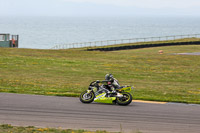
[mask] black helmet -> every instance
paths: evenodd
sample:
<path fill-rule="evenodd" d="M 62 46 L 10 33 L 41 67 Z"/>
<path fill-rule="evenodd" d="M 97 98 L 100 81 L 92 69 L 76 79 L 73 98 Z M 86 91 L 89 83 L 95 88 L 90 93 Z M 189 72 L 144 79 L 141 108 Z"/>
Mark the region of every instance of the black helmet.
<path fill-rule="evenodd" d="M 105 76 L 105 80 L 109 80 L 113 78 L 113 75 L 111 74 L 106 74 Z"/>

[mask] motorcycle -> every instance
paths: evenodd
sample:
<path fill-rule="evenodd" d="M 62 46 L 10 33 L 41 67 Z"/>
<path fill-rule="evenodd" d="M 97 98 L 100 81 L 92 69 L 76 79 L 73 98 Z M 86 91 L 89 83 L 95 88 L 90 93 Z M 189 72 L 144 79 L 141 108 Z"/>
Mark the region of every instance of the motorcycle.
<path fill-rule="evenodd" d="M 110 83 L 108 82 L 92 81 L 94 82 L 91 82 L 88 88 L 88 90 L 83 91 L 80 95 L 80 101 L 83 103 L 90 103 L 94 101 L 95 102 L 111 104 L 126 105 L 130 104 L 132 101 L 132 95 L 130 93 L 133 89 L 133 87 L 129 86 L 122 86 L 114 91 L 117 91 L 114 93 L 109 93 L 108 89 L 107 89 L 104 87 Z M 119 94 L 121 95 L 117 95 L 117 93 Z"/>

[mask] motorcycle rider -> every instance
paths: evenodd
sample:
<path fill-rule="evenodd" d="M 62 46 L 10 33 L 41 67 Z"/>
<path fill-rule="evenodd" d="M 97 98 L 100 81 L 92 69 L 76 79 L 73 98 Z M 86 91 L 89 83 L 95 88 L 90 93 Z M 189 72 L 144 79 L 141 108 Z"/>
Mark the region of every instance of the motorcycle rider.
<path fill-rule="evenodd" d="M 124 95 L 120 95 L 122 94 L 116 92 L 116 89 L 120 88 L 120 85 L 117 79 L 112 76 L 114 75 L 110 74 L 106 74 L 105 77 L 105 81 L 101 81 L 104 82 L 108 82 L 106 83 L 108 84 L 104 85 L 107 90 L 109 90 L 108 94 L 111 93 L 109 94 L 114 94 L 118 96 L 118 97 L 122 97 Z"/>

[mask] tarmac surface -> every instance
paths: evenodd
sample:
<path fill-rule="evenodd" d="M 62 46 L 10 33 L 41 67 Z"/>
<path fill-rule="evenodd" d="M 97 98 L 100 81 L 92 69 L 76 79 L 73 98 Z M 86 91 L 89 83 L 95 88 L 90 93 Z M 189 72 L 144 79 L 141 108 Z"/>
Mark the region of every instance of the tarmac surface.
<path fill-rule="evenodd" d="M 194 52 L 192 53 L 175 53 L 178 55 L 200 55 L 200 52 Z"/>
<path fill-rule="evenodd" d="M 130 132 L 134 133 L 139 131 L 143 133 L 200 133 L 200 106 L 198 105 L 177 104 L 163 103 L 144 103 L 140 101 L 136 102 L 132 102 L 129 106 L 124 106 L 104 104 L 98 103 L 84 104 L 80 102 L 78 98 L 65 97 L 47 96 L 32 95 L 16 94 L 0 93 L 0 124 L 11 124 L 17 126 L 26 126 L 66 128 L 67 129 L 84 129 L 92 131 L 101 130 Z"/>

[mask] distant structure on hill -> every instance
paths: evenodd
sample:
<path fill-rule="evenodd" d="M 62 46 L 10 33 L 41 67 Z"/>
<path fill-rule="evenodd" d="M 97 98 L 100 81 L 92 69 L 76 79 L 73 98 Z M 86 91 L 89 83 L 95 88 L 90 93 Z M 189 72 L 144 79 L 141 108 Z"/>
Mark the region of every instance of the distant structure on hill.
<path fill-rule="evenodd" d="M 18 48 L 19 44 L 19 35 L 13 35 L 2 33 L 4 34 L 0 33 L 0 47 L 13 47 Z"/>

